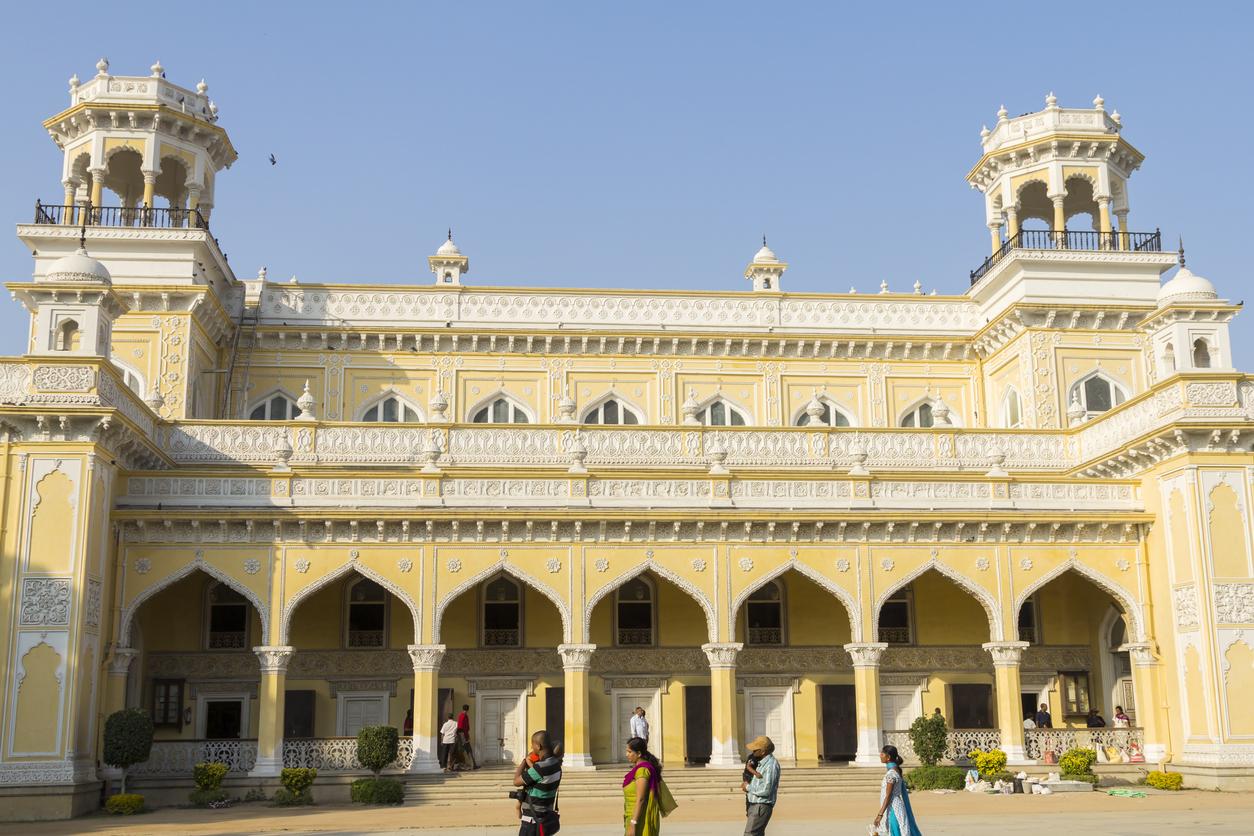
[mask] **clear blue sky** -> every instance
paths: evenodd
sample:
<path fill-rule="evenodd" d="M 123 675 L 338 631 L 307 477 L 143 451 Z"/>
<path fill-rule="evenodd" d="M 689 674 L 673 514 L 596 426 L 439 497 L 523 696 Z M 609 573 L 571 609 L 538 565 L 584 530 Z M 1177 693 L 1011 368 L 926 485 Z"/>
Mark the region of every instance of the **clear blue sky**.
<path fill-rule="evenodd" d="M 1254 302 L 1247 259 L 1254 230 L 1254 171 L 1249 150 L 1254 129 L 1254 15 L 1249 4 L 1151 3 L 1063 8 L 1002 3 L 949 9 L 950 4 L 672 3 L 178 3 L 156 7 L 26 3 L 6 8 L 0 43 L 6 105 L 0 113 L 0 158 L 5 161 L 0 218 L 26 222 L 36 198 L 60 203 L 60 155 L 39 122 L 66 106 L 68 76 L 89 77 L 102 54 L 117 74 L 142 74 L 159 57 L 171 80 L 191 87 L 204 76 L 241 157 L 219 180 L 212 225 L 240 278 L 267 264 L 271 278 L 337 282 L 428 282 L 426 260 L 450 225 L 472 265 L 468 283 L 744 289 L 742 272 L 764 232 L 789 268 L 786 290 L 874 292 L 882 279 L 904 291 L 918 278 L 929 291 L 960 292 L 988 249 L 981 198 L 962 179 L 980 153 L 978 132 L 1003 102 L 1012 114 L 1038 109 L 1051 89 L 1064 106 L 1087 106 L 1098 92 L 1124 116 L 1125 136 L 1148 156 L 1131 182 L 1132 227 L 1185 235 L 1191 269 L 1214 280 L 1223 296 Z M 21 352 L 26 318 L 12 301 L 0 308 L 0 354 Z M 28 278 L 32 264 L 25 247 L 10 235 L 0 247 L 4 279 Z M 1254 371 L 1254 332 L 1247 312 L 1233 324 L 1238 367 Z"/>

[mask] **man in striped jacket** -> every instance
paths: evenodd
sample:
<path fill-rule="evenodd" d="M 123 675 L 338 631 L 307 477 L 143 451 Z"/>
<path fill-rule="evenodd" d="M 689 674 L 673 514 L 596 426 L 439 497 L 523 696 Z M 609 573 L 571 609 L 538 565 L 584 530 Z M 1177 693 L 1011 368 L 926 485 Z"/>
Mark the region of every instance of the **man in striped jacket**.
<path fill-rule="evenodd" d="M 515 769 L 514 786 L 523 788 L 525 794 L 521 802 L 521 812 L 519 836 L 551 836 L 559 831 L 559 819 L 556 809 L 556 798 L 561 779 L 562 758 L 560 743 L 555 747 L 547 730 L 541 730 L 533 734 L 531 740 L 531 754 Z"/>

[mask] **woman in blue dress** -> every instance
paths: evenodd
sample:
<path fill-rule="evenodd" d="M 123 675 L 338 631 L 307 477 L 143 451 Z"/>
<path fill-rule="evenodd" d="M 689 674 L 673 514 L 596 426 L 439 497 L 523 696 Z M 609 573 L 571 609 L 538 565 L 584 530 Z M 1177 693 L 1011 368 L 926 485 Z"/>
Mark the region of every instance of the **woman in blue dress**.
<path fill-rule="evenodd" d="M 913 815 L 901 767 L 903 760 L 895 746 L 887 745 L 881 750 L 880 761 L 886 765 L 886 771 L 881 788 L 881 807 L 874 821 L 878 833 L 887 836 L 922 836 Z"/>

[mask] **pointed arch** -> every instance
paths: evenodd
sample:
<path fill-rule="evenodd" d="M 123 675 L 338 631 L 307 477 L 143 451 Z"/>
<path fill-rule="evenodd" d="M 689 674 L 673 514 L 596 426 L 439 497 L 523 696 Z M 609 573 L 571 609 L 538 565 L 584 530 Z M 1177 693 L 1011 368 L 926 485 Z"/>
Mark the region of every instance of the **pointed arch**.
<path fill-rule="evenodd" d="M 1128 399 L 1129 393 L 1126 387 L 1117 381 L 1102 368 L 1098 367 L 1089 371 L 1072 383 L 1068 390 L 1067 400 L 1068 404 L 1077 400 L 1085 410 L 1087 416 L 1091 417 L 1113 409 Z M 1109 386 L 1109 406 L 1103 406 L 1099 403 L 1091 403 L 1088 383 L 1099 378 Z"/>
<path fill-rule="evenodd" d="M 743 406 L 736 400 L 719 391 L 699 403 L 697 410 L 695 414 L 703 425 L 715 427 L 722 426 L 741 426 L 732 422 L 732 415 L 737 415 L 743 422 L 743 426 L 751 426 L 754 422 L 751 411 Z M 707 415 L 708 411 L 717 403 L 722 403 L 728 410 L 728 424 L 708 424 Z"/>
<path fill-rule="evenodd" d="M 618 402 L 621 411 L 632 414 L 638 424 L 646 424 L 645 411 L 628 398 L 615 390 L 611 389 L 595 399 L 580 411 L 579 423 L 586 423 L 589 416 L 595 411 L 611 400 Z M 620 420 L 619 424 L 627 423 Z"/>
<path fill-rule="evenodd" d="M 361 407 L 358 412 L 358 421 L 366 421 L 390 423 L 378 416 L 374 418 L 367 418 L 366 415 L 373 409 L 382 409 L 384 402 L 393 398 L 406 410 L 413 411 L 417 422 L 424 422 L 425 418 L 421 409 L 409 398 L 393 387 L 389 386 Z M 407 415 L 398 409 L 398 422 L 403 422 Z"/>
<path fill-rule="evenodd" d="M 516 580 L 540 593 L 555 605 L 562 620 L 563 642 L 571 642 L 570 612 L 568 607 L 561 599 L 557 592 L 536 578 L 508 562 L 507 558 L 502 558 L 454 588 L 437 602 L 433 619 L 433 643 L 439 643 L 442 627 L 442 620 L 444 612 L 449 605 L 461 595 L 501 574 L 507 574 Z"/>
<path fill-rule="evenodd" d="M 297 399 L 282 387 L 274 387 L 265 394 L 249 403 L 246 414 L 249 420 L 273 421 L 294 419 L 300 411 L 296 404 Z M 273 406 L 271 402 L 275 397 L 280 397 L 286 402 L 289 415 L 281 418 L 273 417 Z M 252 417 L 260 408 L 263 412 L 263 417 L 259 418 Z"/>
<path fill-rule="evenodd" d="M 668 581 L 689 595 L 702 609 L 706 615 L 708 642 L 717 642 L 717 617 L 714 605 L 700 589 L 673 571 L 660 564 L 652 556 L 646 559 L 613 579 L 588 599 L 584 608 L 581 642 L 590 642 L 591 618 L 596 604 L 630 580 L 649 571 Z"/>
<path fill-rule="evenodd" d="M 244 596 L 256 609 L 260 617 L 262 629 L 262 645 L 270 645 L 269 606 L 265 603 L 249 588 L 222 570 L 204 561 L 199 555 L 194 561 L 188 563 L 158 583 L 140 593 L 123 611 L 120 621 L 119 636 L 120 646 L 129 646 L 135 616 L 140 606 L 153 596 L 198 571 L 203 572 Z"/>
<path fill-rule="evenodd" d="M 989 620 L 990 641 L 1002 641 L 1003 631 L 1002 618 L 997 602 L 990 593 L 956 570 L 942 562 L 939 557 L 933 556 L 926 562 L 908 574 L 897 583 L 884 591 L 876 599 L 873 612 L 873 632 L 874 640 L 878 641 L 879 617 L 883 604 L 895 593 L 904 588 L 930 570 L 934 569 L 975 597 L 985 610 Z"/>
<path fill-rule="evenodd" d="M 420 629 L 420 612 L 418 606 L 403 589 L 374 570 L 355 559 L 351 560 L 308 585 L 286 602 L 283 608 L 279 634 L 279 645 L 288 645 L 292 617 L 299 604 L 306 598 L 353 572 L 373 581 L 381 586 L 403 602 L 409 608 L 414 628 L 414 643 L 419 643 Z"/>
<path fill-rule="evenodd" d="M 820 395 L 816 399 L 826 406 L 829 411 L 829 420 L 821 425 L 826 426 L 842 426 L 853 427 L 858 426 L 856 417 L 852 411 L 846 408 L 827 395 Z M 794 412 L 790 425 L 804 427 L 809 425 L 809 416 L 807 410 L 809 401 Z M 843 416 L 845 423 L 841 423 L 834 416 Z"/>
<path fill-rule="evenodd" d="M 537 417 L 534 411 L 522 403 L 514 396 L 503 389 L 499 389 L 476 402 L 466 413 L 465 420 L 472 423 L 528 423 L 532 424 L 537 423 Z M 476 422 L 475 418 L 478 413 L 486 409 L 490 410 L 498 400 L 503 400 L 515 411 L 520 412 L 524 417 L 525 421 L 516 421 L 511 411 L 511 420 L 504 422 L 488 420 Z M 489 419 L 493 416 L 489 415 Z"/>
<path fill-rule="evenodd" d="M 1068 572 L 1073 570 L 1091 581 L 1117 601 L 1123 608 L 1125 613 L 1132 624 L 1135 642 L 1147 641 L 1140 608 L 1119 585 L 1109 578 L 1079 561 L 1075 556 L 1070 558 L 1044 574 L 1021 592 L 1015 600 L 1016 632 L 1017 639 L 1017 614 L 1024 601 L 1047 584 Z"/>
<path fill-rule="evenodd" d="M 119 360 L 115 357 L 111 357 L 110 362 L 117 368 L 124 383 L 142 399 L 145 395 L 146 391 L 146 381 L 144 375 L 132 366 L 124 362 Z"/>
<path fill-rule="evenodd" d="M 734 600 L 728 615 L 729 636 L 735 634 L 735 620 L 741 607 L 754 592 L 779 578 L 790 570 L 794 571 L 810 580 L 836 597 L 842 604 L 850 621 L 851 631 L 851 642 L 863 642 L 862 618 L 859 604 L 855 596 L 813 568 L 799 561 L 794 557 L 757 579 L 755 583 L 745 588 Z"/>

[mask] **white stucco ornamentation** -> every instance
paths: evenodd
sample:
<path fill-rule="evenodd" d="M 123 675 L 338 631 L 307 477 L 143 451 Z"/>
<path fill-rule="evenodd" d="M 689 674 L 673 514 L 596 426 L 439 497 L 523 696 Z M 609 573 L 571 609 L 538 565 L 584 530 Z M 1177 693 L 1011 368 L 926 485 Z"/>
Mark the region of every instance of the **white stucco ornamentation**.
<path fill-rule="evenodd" d="M 549 573 L 556 573 L 560 571 L 562 567 L 562 563 L 560 559 L 556 558 L 549 558 L 546 562 L 545 566 Z"/>
<path fill-rule="evenodd" d="M 754 566 L 754 562 L 751 558 L 745 557 L 739 560 L 738 563 L 739 568 L 744 572 L 749 572 L 753 570 Z"/>
<path fill-rule="evenodd" d="M 146 558 L 137 558 L 134 563 L 134 568 L 136 573 L 142 575 L 147 574 L 151 569 L 151 561 Z"/>
<path fill-rule="evenodd" d="M 299 558 L 294 563 L 294 567 L 298 573 L 304 574 L 308 572 L 311 566 L 311 562 L 307 559 L 303 558 Z"/>
<path fill-rule="evenodd" d="M 408 558 L 402 558 L 397 561 L 397 568 L 403 573 L 409 573 L 413 567 L 413 561 Z"/>
<path fill-rule="evenodd" d="M 605 558 L 597 558 L 594 563 L 595 570 L 599 573 L 605 573 L 609 568 L 609 561 Z"/>
<path fill-rule="evenodd" d="M 1254 583 L 1223 583 L 1214 585 L 1214 594 L 1217 620 L 1221 623 L 1230 624 L 1242 624 L 1254 622 Z"/>
<path fill-rule="evenodd" d="M 691 563 L 693 570 L 699 573 L 705 571 L 707 564 L 705 559 L 701 558 L 694 558 Z"/>
<path fill-rule="evenodd" d="M 976 558 L 975 565 L 978 571 L 987 571 L 990 567 L 990 563 L 989 558 L 983 557 Z"/>
<path fill-rule="evenodd" d="M 1020 569 L 1024 571 L 1032 571 L 1035 562 L 1030 558 L 1024 556 L 1019 562 Z"/>
<path fill-rule="evenodd" d="M 461 560 L 457 558 L 450 558 L 446 563 L 446 567 L 449 572 L 455 574 L 460 572 L 463 565 Z"/>
<path fill-rule="evenodd" d="M 851 567 L 850 561 L 844 558 L 840 558 L 835 561 L 835 567 L 838 572 L 844 573 L 848 572 Z"/>

